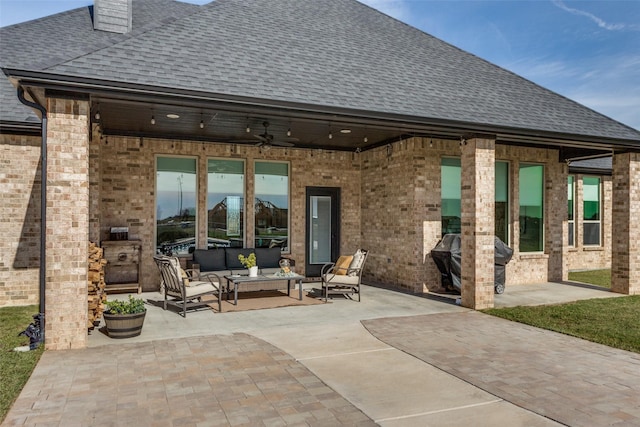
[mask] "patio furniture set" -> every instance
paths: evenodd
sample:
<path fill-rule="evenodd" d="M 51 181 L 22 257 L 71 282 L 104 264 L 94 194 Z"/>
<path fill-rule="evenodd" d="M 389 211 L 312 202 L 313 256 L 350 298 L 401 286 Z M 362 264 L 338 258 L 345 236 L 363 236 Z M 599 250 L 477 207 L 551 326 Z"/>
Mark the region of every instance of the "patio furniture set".
<path fill-rule="evenodd" d="M 187 263 L 188 268 L 183 270 L 177 257 L 159 255 L 153 256 L 161 275 L 161 291 L 164 295 L 163 309 L 173 306 L 179 309 L 181 315 L 185 317 L 188 309 L 206 306 L 212 303 L 203 297 L 210 296 L 217 296 L 218 311 L 222 312 L 223 298 L 228 301 L 233 291 L 233 305 L 238 305 L 238 294 L 240 285 L 249 290 L 262 290 L 264 285 L 273 285 L 283 281 L 287 281 L 287 295 L 291 297 L 291 284 L 298 286 L 298 299 L 303 300 L 302 282 L 305 277 L 292 271 L 288 267 L 290 260 L 282 257 L 280 248 L 220 248 L 204 250 L 196 249 L 191 260 Z M 350 297 L 357 294 L 360 302 L 360 288 L 362 273 L 368 254 L 366 250 L 358 249 L 354 255 L 342 256 L 334 263 L 328 263 L 323 266 L 321 275 L 322 295 L 325 303 L 330 295 L 342 295 Z M 252 277 L 237 256 L 248 257 L 251 253 L 255 254 L 259 273 Z"/>

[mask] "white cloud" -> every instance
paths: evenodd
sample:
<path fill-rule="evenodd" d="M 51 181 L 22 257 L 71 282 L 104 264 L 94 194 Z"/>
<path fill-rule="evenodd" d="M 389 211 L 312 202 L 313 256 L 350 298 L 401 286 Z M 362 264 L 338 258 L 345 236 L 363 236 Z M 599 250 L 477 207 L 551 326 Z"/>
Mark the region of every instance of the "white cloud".
<path fill-rule="evenodd" d="M 619 23 L 615 24 L 607 23 L 606 21 L 595 15 L 585 11 L 569 7 L 564 4 L 562 0 L 552 0 L 554 5 L 561 9 L 573 14 L 580 16 L 584 16 L 590 19 L 598 25 L 598 27 L 611 31 L 628 29 L 627 25 Z"/>

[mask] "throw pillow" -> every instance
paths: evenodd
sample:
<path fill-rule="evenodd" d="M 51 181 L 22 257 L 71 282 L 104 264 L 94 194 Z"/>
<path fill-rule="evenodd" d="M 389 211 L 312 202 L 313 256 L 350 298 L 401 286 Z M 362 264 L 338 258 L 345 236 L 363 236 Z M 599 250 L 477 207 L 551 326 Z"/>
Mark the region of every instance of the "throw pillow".
<path fill-rule="evenodd" d="M 357 276 L 359 273 L 359 271 L 362 267 L 364 260 L 364 253 L 359 249 L 358 249 L 352 258 L 352 260 L 348 268 L 351 269 L 354 269 L 349 272 L 349 276 Z"/>
<path fill-rule="evenodd" d="M 336 262 L 333 271 L 334 274 L 339 275 L 347 275 L 348 269 L 352 261 L 353 257 L 354 256 L 340 256 Z"/>
<path fill-rule="evenodd" d="M 180 268 L 181 277 L 182 277 L 184 285 L 186 286 L 190 286 L 189 276 L 188 275 L 184 269 Z"/>

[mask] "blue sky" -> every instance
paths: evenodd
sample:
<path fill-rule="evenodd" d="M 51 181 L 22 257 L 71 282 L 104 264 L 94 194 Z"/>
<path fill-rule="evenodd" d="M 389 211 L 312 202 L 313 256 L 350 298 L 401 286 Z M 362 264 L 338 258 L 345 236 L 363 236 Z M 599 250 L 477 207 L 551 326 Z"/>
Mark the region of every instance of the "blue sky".
<path fill-rule="evenodd" d="M 470 0 L 360 0 L 372 7 L 567 97 L 632 127 L 640 130 L 640 0 L 594 0 L 582 1 L 560 0 L 504 0 L 500 1 Z M 92 0 L 0 0 L 0 26 L 9 25 L 77 7 L 93 4 Z M 190 0 L 189 3 L 203 4 L 210 0 Z"/>

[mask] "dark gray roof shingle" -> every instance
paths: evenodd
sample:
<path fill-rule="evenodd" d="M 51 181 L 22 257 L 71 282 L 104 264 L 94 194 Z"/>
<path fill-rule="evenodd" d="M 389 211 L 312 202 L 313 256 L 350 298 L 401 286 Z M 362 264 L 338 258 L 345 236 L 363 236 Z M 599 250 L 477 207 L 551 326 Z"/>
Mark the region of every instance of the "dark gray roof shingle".
<path fill-rule="evenodd" d="M 640 141 L 640 132 L 607 117 L 353 0 L 218 0 L 200 8 L 198 12 L 135 35 L 110 41 L 113 45 L 38 68 L 43 71 L 66 75 L 254 98 L 418 117 L 428 119 L 583 136 Z"/>
<path fill-rule="evenodd" d="M 93 30 L 92 7 L 84 7 L 23 23 L 0 28 L 0 63 L 1 67 L 39 71 L 46 70 L 56 65 L 106 48 L 128 38 L 135 37 L 153 28 L 197 11 L 201 6 L 177 2 L 173 0 L 134 0 L 133 5 L 133 17 L 134 29 L 128 34 L 118 34 Z M 5 79 L 0 79 L 0 121 L 22 121 L 27 117 L 36 118 L 32 111 L 17 101 L 15 88 Z"/>

